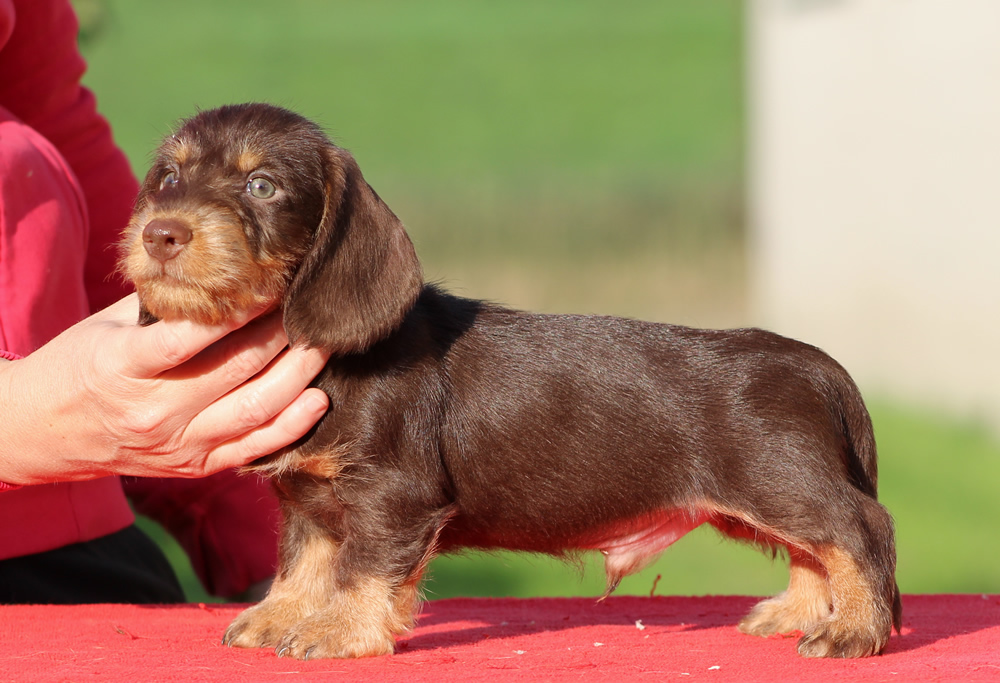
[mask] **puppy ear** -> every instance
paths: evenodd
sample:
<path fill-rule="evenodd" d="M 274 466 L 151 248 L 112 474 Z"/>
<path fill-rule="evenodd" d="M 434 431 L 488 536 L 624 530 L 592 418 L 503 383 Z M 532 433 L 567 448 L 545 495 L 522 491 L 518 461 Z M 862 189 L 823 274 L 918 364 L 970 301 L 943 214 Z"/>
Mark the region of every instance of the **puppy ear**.
<path fill-rule="evenodd" d="M 421 268 L 412 244 L 401 222 L 365 181 L 353 157 L 344 150 L 331 146 L 326 154 L 325 208 L 311 248 L 306 254 L 286 293 L 284 303 L 284 324 L 291 343 L 323 348 L 337 354 L 363 351 L 398 327 L 422 290 Z"/>

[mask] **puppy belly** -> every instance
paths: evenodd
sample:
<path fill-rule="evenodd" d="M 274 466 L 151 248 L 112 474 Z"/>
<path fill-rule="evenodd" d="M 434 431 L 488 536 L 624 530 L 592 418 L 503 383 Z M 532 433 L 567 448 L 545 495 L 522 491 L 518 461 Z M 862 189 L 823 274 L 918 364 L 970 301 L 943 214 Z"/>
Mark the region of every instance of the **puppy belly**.
<path fill-rule="evenodd" d="M 613 592 L 622 578 L 640 570 L 654 560 L 663 550 L 700 525 L 710 520 L 712 514 L 698 510 L 666 510 L 645 519 L 625 522 L 603 531 L 597 540 L 586 544 L 585 549 L 597 549 L 604 555 L 607 584 L 606 596 Z"/>

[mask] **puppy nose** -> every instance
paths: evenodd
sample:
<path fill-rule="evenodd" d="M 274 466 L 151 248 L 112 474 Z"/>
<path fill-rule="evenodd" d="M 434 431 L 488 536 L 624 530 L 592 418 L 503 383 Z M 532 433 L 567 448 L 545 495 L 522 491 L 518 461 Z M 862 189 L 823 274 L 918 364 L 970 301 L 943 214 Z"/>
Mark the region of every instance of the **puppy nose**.
<path fill-rule="evenodd" d="M 148 254 L 162 263 L 174 258 L 192 238 L 192 233 L 189 227 L 180 220 L 172 219 L 154 219 L 147 224 L 143 231 L 143 244 Z"/>

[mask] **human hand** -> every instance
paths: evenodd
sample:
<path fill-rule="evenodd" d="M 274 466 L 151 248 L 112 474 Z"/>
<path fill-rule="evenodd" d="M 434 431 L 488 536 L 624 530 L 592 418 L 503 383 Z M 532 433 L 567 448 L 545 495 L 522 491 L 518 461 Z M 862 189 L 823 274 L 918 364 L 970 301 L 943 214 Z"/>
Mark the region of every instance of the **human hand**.
<path fill-rule="evenodd" d="M 270 313 L 249 322 L 207 326 L 185 321 L 161 321 L 146 327 L 137 326 L 138 296 L 132 295 L 72 327 L 24 359 L 0 364 L 0 405 L 4 418 L 0 426 L 0 480 L 17 485 L 97 478 L 113 474 L 141 476 L 198 477 L 248 463 L 292 443 L 304 435 L 327 410 L 328 399 L 322 390 L 306 387 L 327 361 L 324 353 L 316 349 L 288 348 L 279 314 Z"/>

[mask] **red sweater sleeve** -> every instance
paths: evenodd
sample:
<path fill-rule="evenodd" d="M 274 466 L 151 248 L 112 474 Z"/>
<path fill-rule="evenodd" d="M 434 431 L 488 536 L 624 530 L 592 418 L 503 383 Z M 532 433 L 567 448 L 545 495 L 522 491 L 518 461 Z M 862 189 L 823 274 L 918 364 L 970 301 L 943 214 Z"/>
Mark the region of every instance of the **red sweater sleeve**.
<path fill-rule="evenodd" d="M 76 45 L 77 21 L 70 5 L 63 0 L 0 0 L 0 24 L 5 24 L 9 38 L 3 42 L 4 27 L 0 25 L 0 104 L 51 142 L 70 165 L 83 192 L 88 210 L 89 232 L 84 279 L 92 313 L 103 308 L 131 291 L 121 279 L 112 275 L 118 253 L 112 248 L 128 220 L 138 185 L 124 154 L 115 144 L 108 123 L 97 111 L 94 95 L 79 83 L 86 66 Z"/>

